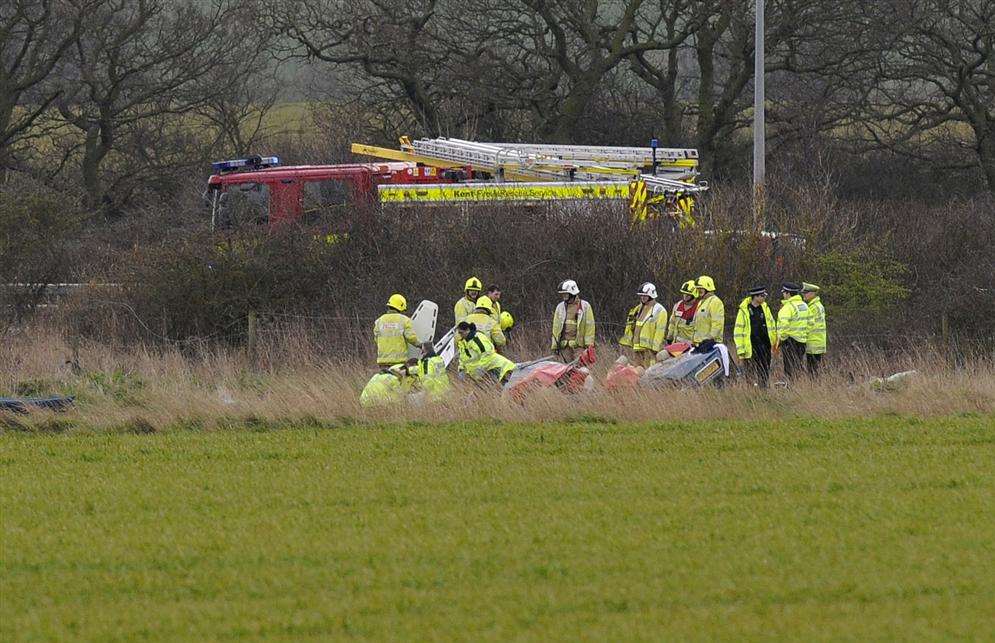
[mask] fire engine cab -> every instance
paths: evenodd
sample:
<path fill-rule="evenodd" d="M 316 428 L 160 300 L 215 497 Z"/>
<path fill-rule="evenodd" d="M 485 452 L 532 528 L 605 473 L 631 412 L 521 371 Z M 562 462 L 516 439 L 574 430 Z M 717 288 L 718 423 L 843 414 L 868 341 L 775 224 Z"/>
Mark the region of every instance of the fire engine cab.
<path fill-rule="evenodd" d="M 378 186 L 392 184 L 430 184 L 449 183 L 465 180 L 473 175 L 470 169 L 443 169 L 421 166 L 414 162 L 382 162 L 328 165 L 281 166 L 278 156 L 245 158 L 211 163 L 215 173 L 208 179 L 208 196 L 211 206 L 213 228 L 225 228 L 244 221 L 266 223 L 271 227 L 292 221 L 310 222 L 318 214 L 339 211 L 350 219 L 356 210 L 366 210 L 378 201 Z"/>

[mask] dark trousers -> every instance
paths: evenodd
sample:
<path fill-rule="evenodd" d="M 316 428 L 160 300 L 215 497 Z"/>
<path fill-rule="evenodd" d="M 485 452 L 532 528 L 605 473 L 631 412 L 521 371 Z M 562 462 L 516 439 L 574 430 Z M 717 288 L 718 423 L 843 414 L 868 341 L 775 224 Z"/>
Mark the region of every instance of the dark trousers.
<path fill-rule="evenodd" d="M 805 344 L 798 341 L 792 338 L 787 338 L 782 342 L 781 347 L 783 358 L 784 371 L 786 379 L 791 380 L 803 375 L 803 367 L 805 355 Z"/>
<path fill-rule="evenodd" d="M 806 365 L 808 373 L 812 378 L 818 377 L 823 354 L 806 354 Z"/>
<path fill-rule="evenodd" d="M 755 347 L 751 358 L 745 361 L 745 365 L 748 370 L 749 376 L 762 388 L 768 388 L 771 360 L 771 353 L 769 347 Z"/>

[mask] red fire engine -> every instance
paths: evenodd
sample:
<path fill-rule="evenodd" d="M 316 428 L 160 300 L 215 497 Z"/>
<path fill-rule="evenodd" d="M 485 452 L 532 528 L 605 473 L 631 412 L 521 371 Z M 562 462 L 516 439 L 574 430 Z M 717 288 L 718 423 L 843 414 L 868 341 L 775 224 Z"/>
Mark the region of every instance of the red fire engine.
<path fill-rule="evenodd" d="M 351 210 L 377 202 L 377 186 L 385 184 L 427 184 L 451 183 L 473 177 L 470 169 L 443 169 L 421 166 L 413 162 L 383 162 L 331 165 L 280 166 L 278 157 L 257 157 L 212 163 L 215 173 L 207 180 L 212 211 L 212 227 L 226 227 L 245 214 L 255 221 L 268 223 L 272 227 L 288 221 L 306 220 L 308 213 L 338 208 Z"/>

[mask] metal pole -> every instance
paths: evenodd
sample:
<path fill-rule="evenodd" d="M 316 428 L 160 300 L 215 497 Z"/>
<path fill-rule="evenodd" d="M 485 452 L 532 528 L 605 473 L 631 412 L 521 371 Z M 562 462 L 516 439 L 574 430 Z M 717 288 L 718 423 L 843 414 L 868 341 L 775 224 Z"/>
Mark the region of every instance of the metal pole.
<path fill-rule="evenodd" d="M 765 74 L 764 51 L 764 8 L 765 0 L 756 0 L 755 45 L 755 63 L 754 68 L 755 86 L 753 136 L 753 173 L 755 213 L 759 223 L 763 212 L 764 204 L 765 162 L 765 87 L 764 78 Z"/>

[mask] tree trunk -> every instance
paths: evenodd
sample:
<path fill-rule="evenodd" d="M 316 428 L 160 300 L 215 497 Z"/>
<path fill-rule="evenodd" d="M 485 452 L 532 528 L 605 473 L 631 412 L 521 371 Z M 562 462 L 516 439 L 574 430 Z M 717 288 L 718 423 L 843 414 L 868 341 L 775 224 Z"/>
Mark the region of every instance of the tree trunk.
<path fill-rule="evenodd" d="M 108 143 L 112 140 L 99 124 L 93 124 L 87 130 L 84 145 L 84 153 L 81 166 L 83 183 L 86 194 L 86 205 L 93 209 L 102 209 L 106 204 L 106 195 L 100 173 L 100 167 L 112 146 Z"/>
<path fill-rule="evenodd" d="M 976 147 L 980 162 L 981 168 L 986 180 L 989 191 L 995 194 L 995 127 L 988 128 L 987 131 L 981 128 L 975 127 L 975 135 L 977 139 L 977 145 Z"/>
<path fill-rule="evenodd" d="M 569 144 L 586 142 L 583 132 L 578 131 L 580 123 L 585 116 L 592 101 L 597 92 L 598 85 L 603 75 L 601 69 L 587 70 L 582 77 L 576 80 L 553 121 L 547 121 L 544 131 L 551 143 Z"/>

